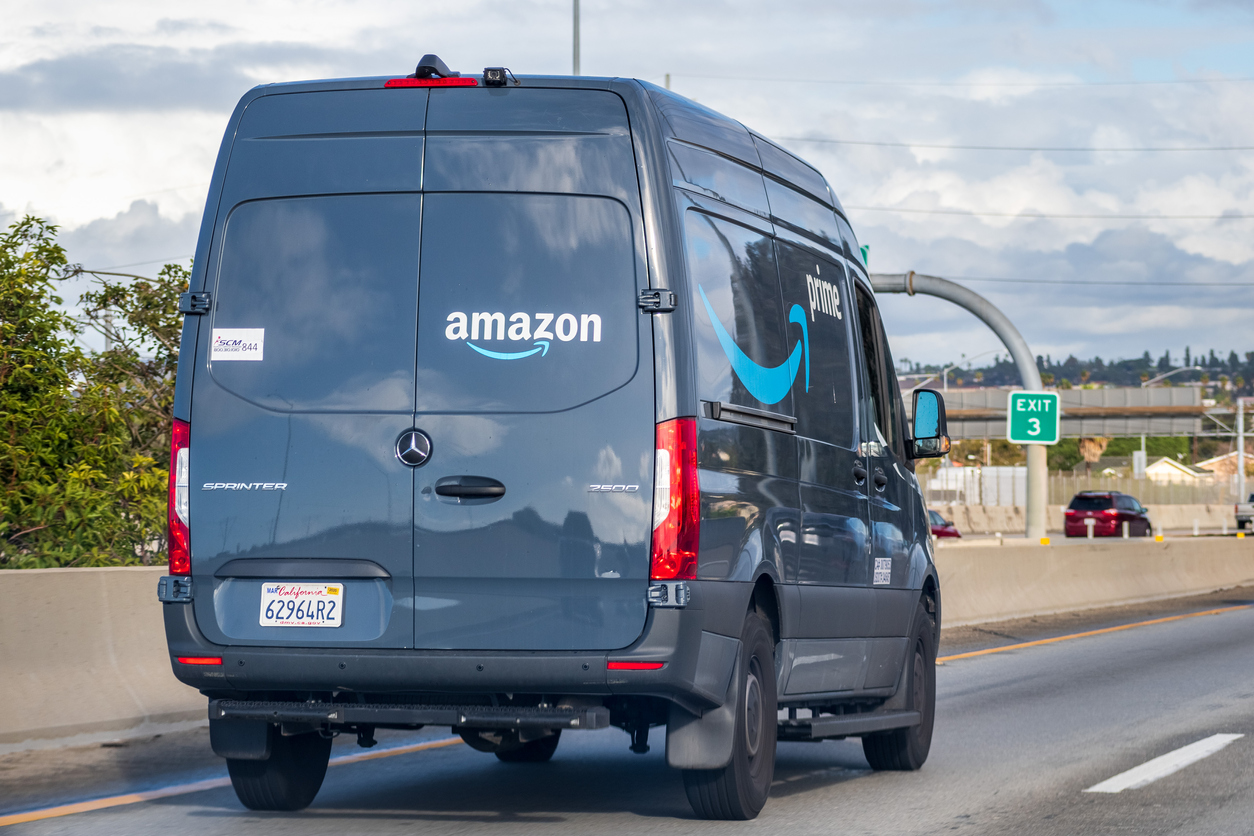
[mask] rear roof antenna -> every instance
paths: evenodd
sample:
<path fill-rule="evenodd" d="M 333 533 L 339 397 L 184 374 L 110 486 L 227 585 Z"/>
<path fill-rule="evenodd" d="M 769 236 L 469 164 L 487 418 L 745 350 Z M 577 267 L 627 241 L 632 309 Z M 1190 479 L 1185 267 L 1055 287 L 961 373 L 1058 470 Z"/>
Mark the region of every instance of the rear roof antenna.
<path fill-rule="evenodd" d="M 451 71 L 448 67 L 436 54 L 426 54 L 420 59 L 415 72 L 411 78 L 424 78 L 439 77 L 443 78 L 454 77 L 460 77 L 460 73 Z"/>

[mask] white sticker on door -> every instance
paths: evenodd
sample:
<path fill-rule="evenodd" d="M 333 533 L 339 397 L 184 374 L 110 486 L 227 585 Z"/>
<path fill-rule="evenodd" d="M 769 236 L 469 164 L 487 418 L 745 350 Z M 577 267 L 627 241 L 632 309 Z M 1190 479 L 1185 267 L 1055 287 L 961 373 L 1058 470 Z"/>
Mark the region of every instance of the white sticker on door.
<path fill-rule="evenodd" d="M 264 350 L 264 328 L 215 328 L 212 332 L 211 352 L 210 361 L 262 361 Z"/>
<path fill-rule="evenodd" d="M 885 585 L 891 582 L 892 558 L 876 558 L 874 564 L 873 585 Z"/>

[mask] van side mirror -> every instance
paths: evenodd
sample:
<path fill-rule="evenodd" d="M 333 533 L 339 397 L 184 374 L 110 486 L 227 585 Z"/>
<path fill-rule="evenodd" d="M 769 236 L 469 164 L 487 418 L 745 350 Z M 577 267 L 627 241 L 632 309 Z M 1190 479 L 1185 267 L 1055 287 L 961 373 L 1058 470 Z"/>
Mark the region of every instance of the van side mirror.
<path fill-rule="evenodd" d="M 951 444 L 948 434 L 944 402 L 940 394 L 934 390 L 918 389 L 913 392 L 913 422 L 910 454 L 913 459 L 940 457 L 949 452 Z"/>

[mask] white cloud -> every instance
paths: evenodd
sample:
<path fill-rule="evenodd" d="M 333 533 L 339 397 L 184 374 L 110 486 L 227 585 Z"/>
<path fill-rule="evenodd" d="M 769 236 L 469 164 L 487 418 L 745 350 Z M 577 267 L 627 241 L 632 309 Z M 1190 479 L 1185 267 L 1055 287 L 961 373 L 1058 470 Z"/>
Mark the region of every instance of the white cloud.
<path fill-rule="evenodd" d="M 583 0 L 583 70 L 660 81 L 671 72 L 674 88 L 773 136 L 815 136 L 928 144 L 1133 147 L 1171 145 L 1245 145 L 1254 134 L 1254 83 L 1065 87 L 1079 80 L 1123 81 L 1183 75 L 1254 76 L 1254 55 L 1247 50 L 1254 19 L 1224 0 L 1196 0 L 1192 4 L 1123 0 L 1113 6 L 1026 0 L 759 3 L 725 0 L 668 4 L 652 0 Z M 7 8 L 0 72 L 0 201 L 6 212 L 40 214 L 62 224 L 72 260 L 106 267 L 189 253 L 222 133 L 235 100 L 252 84 L 301 78 L 410 72 L 422 52 L 435 52 L 464 72 L 502 63 L 521 73 L 567 73 L 570 65 L 570 0 L 415 5 L 401 0 L 225 2 L 186 9 L 153 0 L 50 0 Z M 822 169 L 847 205 L 1058 214 L 1254 214 L 1254 153 L 1129 153 L 1013 152 L 816 145 L 786 142 Z M 1224 281 L 1254 280 L 1254 222 L 1036 219 L 850 211 L 875 269 L 1047 279 L 1125 275 L 1149 282 L 1212 274 Z M 1017 290 L 974 284 L 1024 319 L 1032 344 L 1107 356 L 1213 337 L 1244 351 L 1247 329 L 1238 313 L 1252 301 L 1245 291 L 1190 289 Z M 892 305 L 897 354 L 927 361 L 929 352 L 983 350 L 988 333 L 933 313 L 919 317 Z M 844 83 L 887 80 L 945 82 L 941 86 Z"/>

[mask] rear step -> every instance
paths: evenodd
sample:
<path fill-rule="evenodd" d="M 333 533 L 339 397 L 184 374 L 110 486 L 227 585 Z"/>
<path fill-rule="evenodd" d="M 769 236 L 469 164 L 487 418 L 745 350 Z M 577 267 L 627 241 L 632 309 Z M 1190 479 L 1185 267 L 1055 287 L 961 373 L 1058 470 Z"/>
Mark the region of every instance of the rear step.
<path fill-rule="evenodd" d="M 344 724 L 380 726 L 415 726 L 426 725 L 489 729 L 567 729 L 594 730 L 609 727 L 610 711 L 602 706 L 570 709 L 533 707 L 331 703 L 223 700 L 210 700 L 209 718 L 215 720 L 260 720 L 272 723 Z"/>
<path fill-rule="evenodd" d="M 883 731 L 914 726 L 921 724 L 921 714 L 917 711 L 899 711 L 883 713 L 827 716 L 781 720 L 778 724 L 778 739 L 782 741 L 804 741 L 835 737 L 857 736 Z"/>

